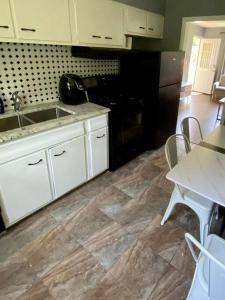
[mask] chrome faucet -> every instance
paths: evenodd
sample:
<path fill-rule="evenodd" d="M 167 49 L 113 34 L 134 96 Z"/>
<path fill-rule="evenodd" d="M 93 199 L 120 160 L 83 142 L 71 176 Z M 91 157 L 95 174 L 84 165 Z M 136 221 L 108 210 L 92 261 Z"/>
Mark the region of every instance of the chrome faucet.
<path fill-rule="evenodd" d="M 20 111 L 20 108 L 22 100 L 20 96 L 18 95 L 19 93 L 19 91 L 17 91 L 13 93 L 12 96 L 12 100 L 14 104 L 14 111 L 16 112 Z"/>

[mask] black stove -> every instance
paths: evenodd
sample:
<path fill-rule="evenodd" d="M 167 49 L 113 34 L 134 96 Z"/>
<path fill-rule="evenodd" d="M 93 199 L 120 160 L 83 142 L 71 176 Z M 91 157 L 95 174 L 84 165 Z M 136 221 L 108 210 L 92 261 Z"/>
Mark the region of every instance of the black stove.
<path fill-rule="evenodd" d="M 125 90 L 121 81 L 119 76 L 117 78 L 114 76 L 104 76 L 104 79 L 98 78 L 99 86 L 88 90 L 88 95 L 90 102 L 92 102 L 108 108 L 111 110 L 109 114 L 109 169 L 114 170 L 135 157 L 147 149 L 145 139 L 145 129 L 144 100 L 139 96 L 130 93 Z M 103 80 L 104 84 L 101 84 Z"/>

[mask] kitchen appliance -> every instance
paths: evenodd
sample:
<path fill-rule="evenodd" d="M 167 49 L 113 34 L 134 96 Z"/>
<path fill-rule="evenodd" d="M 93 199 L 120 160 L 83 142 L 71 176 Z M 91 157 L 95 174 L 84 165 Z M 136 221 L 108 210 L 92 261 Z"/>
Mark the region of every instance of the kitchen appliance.
<path fill-rule="evenodd" d="M 155 149 L 159 147 L 165 143 L 168 137 L 176 132 L 176 128 L 180 94 L 184 53 L 179 51 L 148 52 L 138 51 L 131 51 L 130 53 L 123 56 L 120 63 L 121 73 L 126 86 L 133 95 L 138 95 L 144 99 L 145 110 L 146 118 L 145 129 L 148 148 Z"/>
<path fill-rule="evenodd" d="M 144 120 L 144 100 L 140 97 L 132 94 L 129 90 L 125 89 L 122 76 L 116 75 L 107 75 L 105 76 L 100 76 L 96 77 L 96 81 L 97 85 L 88 89 L 88 95 L 91 102 L 110 108 L 109 117 L 109 169 L 114 170 L 146 150 Z"/>
<path fill-rule="evenodd" d="M 60 79 L 59 84 L 59 89 L 60 101 L 61 101 L 65 104 L 74 105 L 83 103 L 88 101 L 88 99 L 84 80 L 81 77 L 74 74 L 63 74 Z"/>

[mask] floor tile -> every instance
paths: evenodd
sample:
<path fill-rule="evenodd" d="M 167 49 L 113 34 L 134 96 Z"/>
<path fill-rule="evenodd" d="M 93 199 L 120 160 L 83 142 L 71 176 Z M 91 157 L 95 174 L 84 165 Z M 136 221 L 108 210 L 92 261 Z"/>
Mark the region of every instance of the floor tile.
<path fill-rule="evenodd" d="M 108 226 L 96 232 L 91 238 L 86 241 L 83 245 L 86 249 L 94 255 L 99 262 L 105 269 L 109 269 L 123 254 L 136 240 L 136 236 L 128 233 L 117 223 L 113 223 Z"/>
<path fill-rule="evenodd" d="M 146 205 L 143 203 L 139 203 L 138 198 L 130 201 L 124 208 L 121 212 L 121 213 L 114 217 L 115 221 L 125 228 L 128 232 L 133 233 L 137 233 L 142 232 L 147 225 L 150 224 L 155 217 L 156 213 L 155 212 L 150 205 Z"/>
<path fill-rule="evenodd" d="M 81 210 L 79 213 L 75 213 L 75 215 L 70 215 L 72 216 L 68 219 L 66 221 L 63 225 L 65 227 L 66 231 L 70 233 L 73 236 L 80 242 L 84 242 L 88 239 L 98 230 L 106 226 L 110 223 L 112 222 L 112 220 L 102 212 L 90 204 L 86 208 Z"/>
<path fill-rule="evenodd" d="M 191 254 L 187 244 L 186 241 L 183 241 L 178 249 L 175 254 L 171 262 L 172 267 L 173 266 L 179 271 L 185 275 L 185 277 L 189 279 L 190 280 L 192 280 L 195 268 L 195 263 L 193 258 Z"/>
<path fill-rule="evenodd" d="M 4 261 L 9 257 L 14 254 L 18 251 L 18 247 L 11 237 L 10 237 L 6 234 L 7 235 L 2 235 L 0 238 L 0 263 Z"/>
<path fill-rule="evenodd" d="M 47 273 L 55 266 L 59 263 L 67 256 L 77 250 L 80 246 L 73 237 L 69 235 L 64 228 L 60 225 L 52 229 L 48 232 L 37 239 L 32 243 L 31 243 L 22 250 L 22 254 L 26 257 L 30 265 L 34 270 L 38 277 L 43 277 Z"/>
<path fill-rule="evenodd" d="M 8 235 L 12 238 L 19 248 L 23 247 L 37 238 L 42 234 L 46 232 L 52 228 L 56 226 L 56 222 L 54 218 L 48 214 L 47 210 L 43 209 L 42 211 L 38 212 L 20 223 L 15 225 L 16 226 L 10 229 L 9 230 Z"/>
<path fill-rule="evenodd" d="M 32 288 L 27 291 L 15 300 L 54 300 L 54 299 L 50 294 L 47 287 L 42 284 L 44 283 L 41 282 L 39 282 L 33 286 L 32 287 Z"/>
<path fill-rule="evenodd" d="M 53 216 L 56 221 L 59 222 L 65 221 L 65 219 L 69 217 L 71 213 L 75 214 L 76 211 L 78 211 L 88 205 L 92 198 L 83 196 L 76 190 L 66 195 L 62 198 L 58 200 L 57 200 L 53 203 L 47 208 L 51 216 Z"/>
<path fill-rule="evenodd" d="M 150 182 L 149 180 L 144 179 L 137 173 L 130 173 L 132 174 L 120 180 L 116 183 L 115 182 L 115 186 L 131 197 L 137 197 L 149 186 Z"/>
<path fill-rule="evenodd" d="M 94 205 L 98 208 L 104 213 L 111 218 L 118 214 L 122 209 L 126 203 L 128 203 L 131 199 L 132 198 L 118 189 L 114 186 L 110 186 L 110 187 L 106 189 L 101 193 L 94 198 L 93 205 Z"/>
<path fill-rule="evenodd" d="M 152 180 L 160 174 L 162 170 L 161 168 L 153 164 L 152 161 L 148 161 L 148 160 L 142 164 L 137 167 L 134 171 L 136 173 L 137 173 L 146 180 L 152 181 L 150 180 Z"/>
<path fill-rule="evenodd" d="M 97 283 L 105 276 L 105 271 L 101 265 L 97 261 L 89 252 L 84 249 L 80 249 L 71 255 L 66 258 L 63 262 L 58 265 L 47 275 L 43 278 L 43 282 L 48 288 L 51 294 L 56 300 L 73 299 L 79 299 L 79 296 L 85 293 L 89 289 L 95 287 Z"/>
<path fill-rule="evenodd" d="M 189 288 L 190 288 L 190 281 L 182 274 L 172 267 L 170 267 L 163 275 L 160 279 L 158 283 L 148 300 L 185 300 L 187 296 Z"/>
<path fill-rule="evenodd" d="M 130 294 L 128 290 L 117 281 L 109 274 L 107 274 L 95 287 L 88 290 L 83 294 L 79 296 L 76 300 L 135 300 L 135 298 Z"/>
<path fill-rule="evenodd" d="M 123 254 L 118 262 L 109 270 L 110 274 L 124 286 L 126 286 L 129 291 L 134 297 L 136 300 L 143 299 L 147 299 L 150 295 L 156 286 L 158 281 L 166 271 L 170 265 L 166 261 L 159 256 L 155 255 L 151 249 L 146 243 L 142 242 L 138 242 L 132 247 Z"/>
<path fill-rule="evenodd" d="M 157 215 L 153 221 L 148 225 L 142 233 L 139 238 L 140 241 L 144 241 L 153 251 L 162 257 L 169 262 L 170 262 L 180 247 L 182 242 L 184 241 L 184 236 L 185 232 L 181 228 L 170 222 L 165 223 L 162 227 L 160 223 L 163 217 L 161 215 Z"/>
<path fill-rule="evenodd" d="M 7 259 L 5 262 L 0 264 L 0 300 L 14 300 L 25 292 L 29 289 L 37 282 L 37 278 L 35 274 L 32 269 L 22 255 L 17 254 Z"/>

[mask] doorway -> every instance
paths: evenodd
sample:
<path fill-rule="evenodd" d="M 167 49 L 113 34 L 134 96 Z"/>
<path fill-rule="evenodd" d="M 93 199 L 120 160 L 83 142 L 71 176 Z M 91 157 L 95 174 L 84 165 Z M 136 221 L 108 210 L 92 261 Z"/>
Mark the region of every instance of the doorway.
<path fill-rule="evenodd" d="M 189 67 L 188 74 L 188 82 L 193 85 L 194 85 L 195 78 L 197 65 L 198 61 L 198 57 L 199 53 L 200 45 L 201 38 L 197 36 L 194 36 L 191 50 L 191 54 Z"/>

